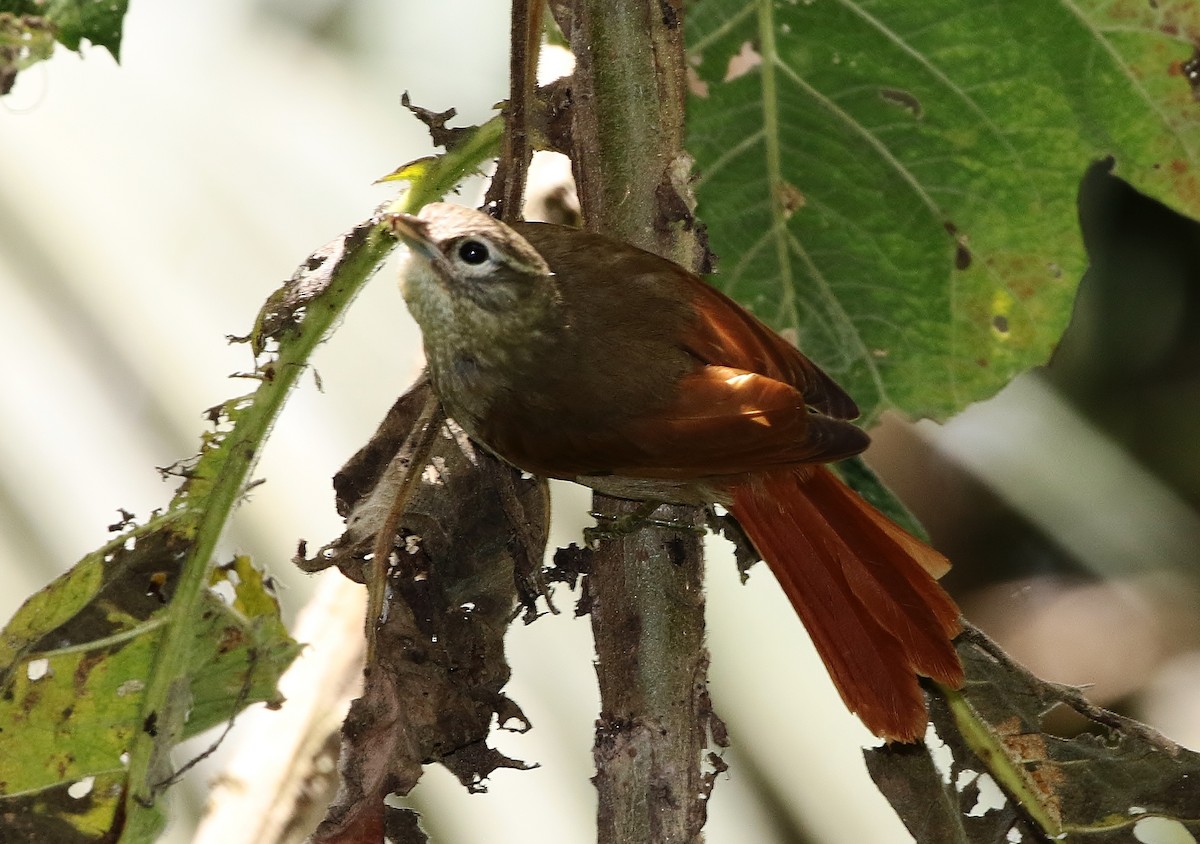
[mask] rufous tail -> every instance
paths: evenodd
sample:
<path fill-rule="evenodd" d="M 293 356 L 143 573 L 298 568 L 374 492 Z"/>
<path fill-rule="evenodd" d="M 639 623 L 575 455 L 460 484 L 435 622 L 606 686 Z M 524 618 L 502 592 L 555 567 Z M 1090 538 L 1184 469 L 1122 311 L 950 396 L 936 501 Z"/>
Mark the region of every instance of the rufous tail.
<path fill-rule="evenodd" d="M 934 579 L 950 567 L 946 559 L 884 517 L 823 466 L 769 472 L 733 489 L 732 513 L 769 566 L 806 627 L 847 707 L 875 734 L 890 741 L 916 741 L 924 735 L 928 718 L 925 703 L 916 675 L 923 675 L 955 688 L 963 683 L 963 670 L 951 640 L 960 632 L 959 609 Z"/>

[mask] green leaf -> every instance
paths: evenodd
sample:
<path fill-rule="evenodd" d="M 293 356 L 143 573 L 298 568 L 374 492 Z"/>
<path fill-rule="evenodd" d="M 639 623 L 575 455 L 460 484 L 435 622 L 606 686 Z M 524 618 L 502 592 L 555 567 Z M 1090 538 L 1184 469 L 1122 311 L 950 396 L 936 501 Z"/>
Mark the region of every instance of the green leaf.
<path fill-rule="evenodd" d="M 0 707 L 0 812 L 23 819 L 28 840 L 90 840 L 104 834 L 117 818 L 129 761 L 127 749 L 138 732 L 157 733 L 159 716 L 145 713 L 145 691 L 171 610 L 162 605 L 176 578 L 159 567 L 179 553 L 163 543 L 177 520 L 168 520 L 152 530 L 133 531 L 133 546 L 100 551 L 27 601 L 4 631 L 3 644 L 12 661 L 6 661 Z M 184 707 L 190 709 L 181 736 L 189 737 L 227 719 L 252 702 L 280 703 L 275 683 L 299 650 L 282 625 L 278 605 L 247 558 L 241 557 L 214 572 L 213 584 L 237 574 L 232 607 L 210 590 L 203 593 L 198 623 L 190 630 L 192 642 Z"/>
<path fill-rule="evenodd" d="M 1200 14 L 1192 3 L 1018 2 L 983 4 L 960 0 L 853 2 L 849 0 L 703 0 L 689 13 L 687 39 L 697 78 L 689 105 L 689 148 L 697 160 L 699 209 L 720 262 L 715 282 L 796 341 L 850 391 L 871 423 L 888 407 L 941 418 L 995 392 L 1017 373 L 1045 360 L 1065 325 L 1085 259 L 1075 222 L 1076 183 L 1090 161 L 1112 153 L 1120 173 L 1148 193 L 1193 213 L 1200 212 L 1200 115 L 1180 66 L 1193 49 L 1184 33 L 1195 30 Z"/>
<path fill-rule="evenodd" d="M 51 55 L 55 41 L 77 52 L 83 39 L 95 45 L 104 47 L 119 61 L 123 23 L 129 0 L 0 0 L 0 95 L 10 90 L 18 72 Z"/>
<path fill-rule="evenodd" d="M 0 95 L 9 93 L 19 72 L 36 63 L 49 57 L 53 52 L 56 32 L 55 27 L 43 18 L 31 15 L 16 15 L 0 10 Z"/>
<path fill-rule="evenodd" d="M 87 39 L 93 44 L 105 47 L 118 60 L 124 19 L 128 5 L 128 0 L 4 0 L 0 0 L 0 14 L 28 20 L 34 18 L 40 19 L 53 28 L 60 43 L 72 50 L 78 50 L 82 39 Z"/>
<path fill-rule="evenodd" d="M 247 556 L 238 556 L 231 563 L 214 569 L 210 582 L 212 586 L 228 582 L 233 588 L 234 600 L 230 606 L 210 592 L 206 593 L 190 656 L 191 706 L 185 727 L 185 738 L 226 721 L 246 704 L 260 701 L 276 708 L 284 702 L 276 687 L 279 677 L 301 650 L 301 646 L 290 638 L 280 616 L 278 603 L 261 570 L 254 567 Z"/>

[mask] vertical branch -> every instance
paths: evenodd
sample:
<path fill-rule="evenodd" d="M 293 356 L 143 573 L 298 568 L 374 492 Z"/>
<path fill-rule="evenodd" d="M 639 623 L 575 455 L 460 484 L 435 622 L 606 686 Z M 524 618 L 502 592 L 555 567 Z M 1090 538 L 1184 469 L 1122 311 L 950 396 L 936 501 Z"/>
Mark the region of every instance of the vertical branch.
<path fill-rule="evenodd" d="M 605 232 L 698 270 L 703 252 L 690 232 L 692 203 L 688 186 L 690 160 L 683 150 L 686 82 L 682 24 L 682 0 L 577 0 L 572 17 L 570 40 L 577 61 L 573 89 L 573 137 L 575 174 L 587 228 Z"/>
<path fill-rule="evenodd" d="M 488 191 L 486 203 L 498 205 L 500 219 L 510 223 L 520 219 L 532 148 L 529 141 L 531 105 L 535 91 L 544 6 L 543 0 L 513 0 L 511 13 L 510 36 L 510 81 L 508 102 L 504 110 L 505 130 L 496 172 Z"/>
<path fill-rule="evenodd" d="M 715 724 L 706 691 L 707 654 L 703 642 L 703 561 L 699 532 L 644 529 L 635 534 L 600 544 L 588 581 L 602 708 L 594 746 L 600 842 L 691 842 L 701 840 L 712 776 L 701 773 L 702 756 Z M 570 40 L 577 62 L 573 86 L 573 143 L 575 175 L 586 225 L 693 267 L 702 253 L 690 231 L 690 201 L 678 184 L 688 176 L 682 148 L 685 80 L 681 0 L 577 0 L 571 13 Z M 703 524 L 697 510 L 671 506 L 657 514 L 691 527 Z M 596 495 L 595 506 L 603 514 L 618 516 L 637 508 L 632 503 Z"/>

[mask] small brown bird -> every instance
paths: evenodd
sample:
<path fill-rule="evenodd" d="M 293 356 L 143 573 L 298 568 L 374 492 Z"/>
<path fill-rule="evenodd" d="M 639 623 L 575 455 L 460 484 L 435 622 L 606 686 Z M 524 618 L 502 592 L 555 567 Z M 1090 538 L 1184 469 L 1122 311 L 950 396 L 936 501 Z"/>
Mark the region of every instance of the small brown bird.
<path fill-rule="evenodd" d="M 513 465 L 535 474 L 574 481 L 616 497 L 687 504 L 721 503 L 737 519 L 782 586 L 820 653 L 845 703 L 877 736 L 908 742 L 922 738 L 928 720 L 917 674 L 956 687 L 964 673 L 951 640 L 960 630 L 958 608 L 934 580 L 950 567 L 944 557 L 890 522 L 820 464 L 862 452 L 869 437 L 848 421 L 859 414 L 855 403 L 815 364 L 743 308 L 676 263 L 604 236 L 548 224 L 520 223 L 510 227 L 478 211 L 441 203 L 424 206 L 418 216 L 395 214 L 391 225 L 411 250 L 403 275 L 404 297 L 423 334 L 431 381 L 448 414 L 473 438 Z"/>

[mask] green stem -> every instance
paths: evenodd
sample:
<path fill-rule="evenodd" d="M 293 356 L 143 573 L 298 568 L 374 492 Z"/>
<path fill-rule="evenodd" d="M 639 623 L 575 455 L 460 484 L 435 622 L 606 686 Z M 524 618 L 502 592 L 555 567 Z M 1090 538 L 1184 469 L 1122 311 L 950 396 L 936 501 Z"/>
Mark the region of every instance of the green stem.
<path fill-rule="evenodd" d="M 394 212 L 413 213 L 425 204 L 439 200 L 452 190 L 466 177 L 479 170 L 483 163 L 497 156 L 504 128 L 503 117 L 497 115 L 480 126 L 453 149 L 440 156 L 420 160 L 403 169 L 397 177 L 410 180 L 410 188 L 388 210 Z"/>
<path fill-rule="evenodd" d="M 988 772 L 1007 793 L 1016 798 L 1032 820 L 1051 840 L 1062 832 L 1061 824 L 1049 815 L 1027 777 L 1026 773 L 1013 764 L 1009 754 L 1001 745 L 993 729 L 982 723 L 971 709 L 964 695 L 952 689 L 939 685 L 960 734 L 966 744 L 984 764 Z"/>

